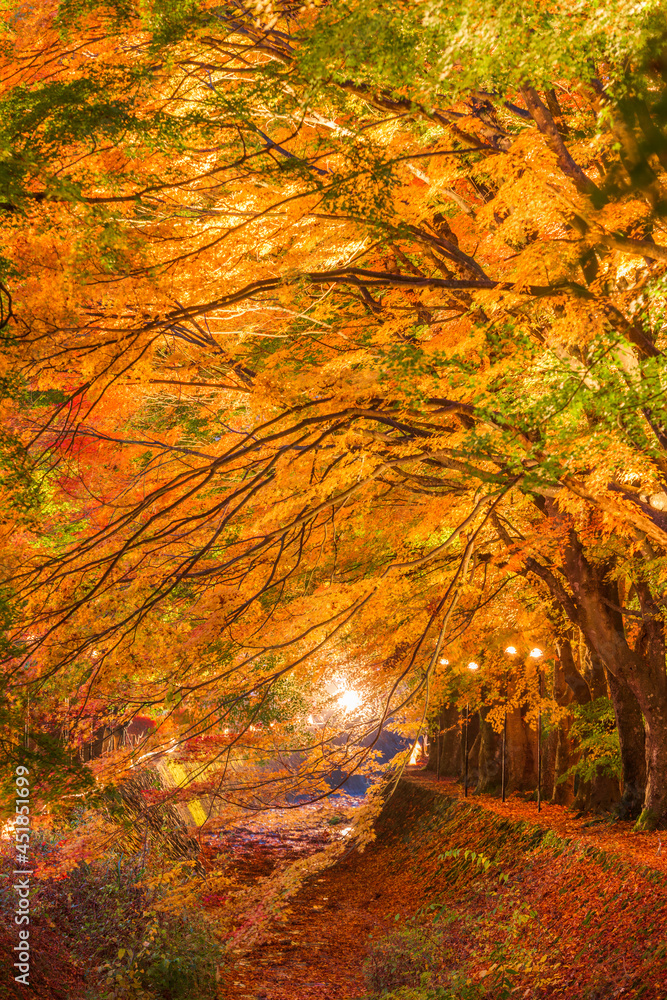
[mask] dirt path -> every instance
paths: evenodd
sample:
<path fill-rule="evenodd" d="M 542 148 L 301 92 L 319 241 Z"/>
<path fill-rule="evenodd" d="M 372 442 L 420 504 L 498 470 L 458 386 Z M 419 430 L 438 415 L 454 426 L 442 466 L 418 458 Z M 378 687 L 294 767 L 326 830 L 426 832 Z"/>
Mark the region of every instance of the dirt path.
<path fill-rule="evenodd" d="M 339 863 L 305 884 L 293 899 L 287 918 L 276 925 L 265 944 L 237 960 L 228 971 L 221 986 L 220 996 L 226 1000 L 331 1000 L 350 1000 L 364 993 L 362 966 L 366 951 L 366 942 L 371 932 L 386 930 L 395 914 L 407 915 L 412 911 L 410 889 L 404 878 L 387 879 L 385 851 L 372 844 L 363 854 L 353 851 Z"/>

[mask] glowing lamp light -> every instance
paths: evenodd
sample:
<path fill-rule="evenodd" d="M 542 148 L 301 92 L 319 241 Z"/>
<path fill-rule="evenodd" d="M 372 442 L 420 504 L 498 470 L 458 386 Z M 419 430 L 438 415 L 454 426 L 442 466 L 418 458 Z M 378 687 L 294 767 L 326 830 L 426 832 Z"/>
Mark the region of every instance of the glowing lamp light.
<path fill-rule="evenodd" d="M 539 648 L 536 647 L 531 650 L 529 655 L 533 658 L 537 659 L 538 658 L 542 657 L 543 653 L 542 652 Z"/>
<path fill-rule="evenodd" d="M 511 646 L 508 646 L 505 650 L 506 653 L 510 655 L 516 655 L 517 651 L 515 647 Z"/>
<path fill-rule="evenodd" d="M 358 693 L 349 689 L 342 692 L 338 699 L 338 704 L 341 709 L 346 712 L 350 712 L 359 707 L 361 703 L 361 698 Z"/>
<path fill-rule="evenodd" d="M 15 822 L 11 820 L 7 820 L 0 828 L 0 839 L 5 840 L 14 839 L 15 831 Z"/>
<path fill-rule="evenodd" d="M 468 669 L 472 671 L 476 671 L 479 667 L 479 666 L 476 662 L 472 661 L 468 664 Z"/>

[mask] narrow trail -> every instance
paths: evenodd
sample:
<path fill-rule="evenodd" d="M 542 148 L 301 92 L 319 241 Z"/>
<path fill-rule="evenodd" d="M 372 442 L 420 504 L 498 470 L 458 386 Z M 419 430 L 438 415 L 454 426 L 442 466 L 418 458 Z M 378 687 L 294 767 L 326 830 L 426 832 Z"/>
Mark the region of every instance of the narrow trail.
<path fill-rule="evenodd" d="M 223 976 L 219 996 L 228 1000 L 350 1000 L 364 993 L 362 966 L 366 951 L 365 945 L 370 933 L 386 931 L 396 913 L 406 916 L 412 912 L 409 887 L 403 877 L 387 880 L 385 851 L 375 842 L 362 853 L 355 850 L 337 864 L 305 883 L 294 897 L 284 919 L 275 923 L 263 944 L 235 961 Z"/>
<path fill-rule="evenodd" d="M 292 899 L 289 910 L 270 928 L 265 941 L 246 954 L 238 954 L 226 968 L 217 994 L 223 1000 L 355 1000 L 367 992 L 363 972 L 370 937 L 385 933 L 412 915 L 437 892 L 430 859 L 412 824 L 390 820 L 388 827 L 361 853 L 354 848 L 337 864 L 306 881 Z M 490 796 L 470 796 L 468 802 L 513 823 L 523 823 L 548 829 L 577 846 L 597 848 L 640 871 L 646 867 L 667 876 L 667 859 L 659 852 L 660 838 L 656 833 L 633 834 L 630 823 L 603 824 L 587 818 L 577 819 L 567 808 L 546 804 L 538 814 L 536 804 L 512 796 L 504 803 Z M 448 799 L 463 798 L 463 790 L 454 781 L 436 781 L 434 775 L 411 767 L 404 781 L 430 793 L 439 793 Z M 555 992 L 548 995 L 575 999 L 586 995 L 571 983 L 572 992 Z M 667 997 L 667 978 L 662 989 L 641 993 L 647 998 Z M 618 996 L 635 996 L 630 979 Z M 591 872 L 591 885 L 599 885 L 601 873 Z M 609 997 L 618 994 L 611 992 L 591 995 Z M 277 851 L 271 851 L 271 862 L 277 861 Z M 524 996 L 543 995 L 528 990 Z"/>

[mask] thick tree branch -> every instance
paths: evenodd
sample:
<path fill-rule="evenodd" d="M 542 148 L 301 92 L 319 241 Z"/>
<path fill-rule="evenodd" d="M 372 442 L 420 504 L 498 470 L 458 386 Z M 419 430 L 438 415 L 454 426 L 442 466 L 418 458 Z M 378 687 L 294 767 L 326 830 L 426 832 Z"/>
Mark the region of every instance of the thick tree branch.
<path fill-rule="evenodd" d="M 521 89 L 521 93 L 528 109 L 539 130 L 545 137 L 548 146 L 556 156 L 561 170 L 570 178 L 581 193 L 588 195 L 597 195 L 598 199 L 602 199 L 602 194 L 599 189 L 572 157 L 564 142 L 551 114 L 540 98 L 537 92 L 533 87 L 526 86 Z"/>

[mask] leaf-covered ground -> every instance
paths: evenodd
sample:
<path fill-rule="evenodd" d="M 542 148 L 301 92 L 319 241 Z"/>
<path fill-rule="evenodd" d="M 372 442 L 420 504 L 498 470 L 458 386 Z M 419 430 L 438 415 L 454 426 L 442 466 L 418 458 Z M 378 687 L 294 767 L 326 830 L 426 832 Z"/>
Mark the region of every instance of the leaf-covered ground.
<path fill-rule="evenodd" d="M 667 874 L 667 833 L 658 831 L 651 833 L 633 831 L 633 821 L 607 821 L 601 817 L 586 815 L 580 816 L 566 807 L 543 802 L 539 813 L 536 803 L 513 795 L 504 804 L 499 798 L 489 795 L 470 795 L 468 800 L 481 805 L 499 816 L 513 820 L 537 825 L 553 831 L 563 838 L 575 838 L 583 843 L 617 855 L 629 863 L 636 863 L 650 867 Z M 448 796 L 463 798 L 463 788 L 452 779 L 442 779 L 438 782 L 429 772 L 414 769 L 408 779 L 424 788 L 436 789 Z"/>
<path fill-rule="evenodd" d="M 600 1000 L 613 997 L 661 1000 L 667 995 L 667 879 L 658 834 L 633 834 L 628 823 L 609 826 L 576 818 L 565 808 L 546 805 L 538 816 L 536 804 L 513 798 L 504 804 L 485 795 L 462 801 L 458 787 L 420 773 L 411 773 L 388 804 L 378 824 L 376 840 L 362 854 L 352 849 L 341 861 L 306 882 L 260 946 L 236 955 L 224 973 L 219 994 L 226 1000 L 346 1000 L 415 982 L 425 973 L 435 987 L 453 981 L 475 991 L 474 995 Z M 370 983 L 364 975 L 364 961 L 373 975 Z"/>
<path fill-rule="evenodd" d="M 373 843 L 363 854 L 353 850 L 337 864 L 307 882 L 293 899 L 288 911 L 271 928 L 264 943 L 248 954 L 238 956 L 224 974 L 221 995 L 226 998 L 268 1000 L 318 1000 L 356 997 L 364 992 L 362 965 L 365 955 L 365 944 L 371 932 L 389 929 L 387 914 L 400 912 L 407 917 L 413 910 L 407 883 L 393 874 L 388 878 L 385 869 L 386 853 Z"/>

